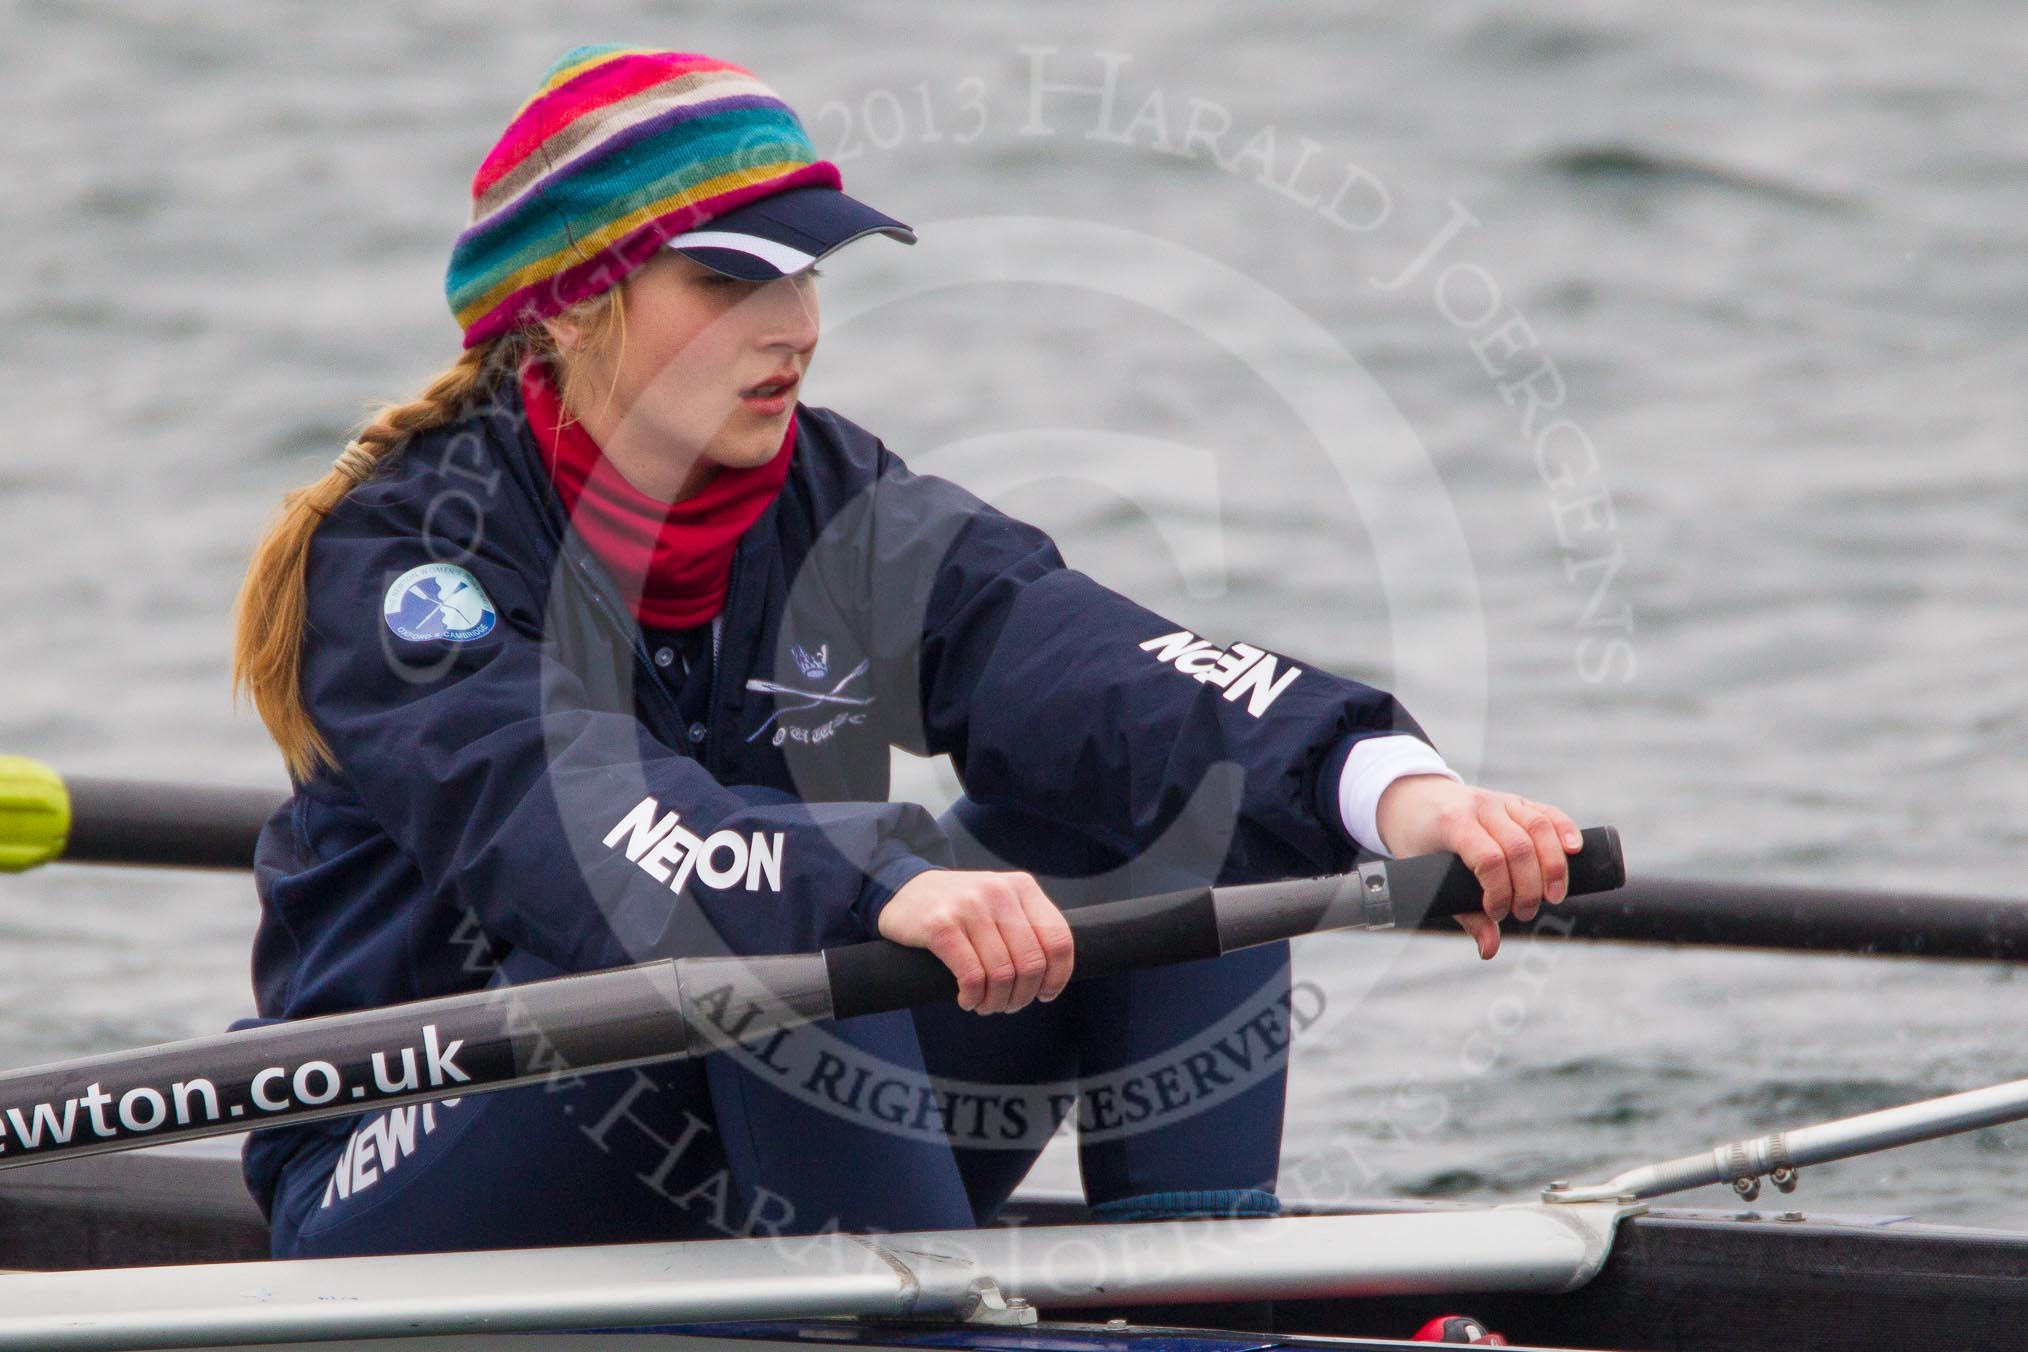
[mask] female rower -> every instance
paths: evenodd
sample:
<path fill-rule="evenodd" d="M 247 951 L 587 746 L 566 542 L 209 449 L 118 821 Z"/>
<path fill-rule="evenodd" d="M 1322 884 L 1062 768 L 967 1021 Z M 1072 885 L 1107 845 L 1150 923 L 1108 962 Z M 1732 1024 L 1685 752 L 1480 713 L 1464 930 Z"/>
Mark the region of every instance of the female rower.
<path fill-rule="evenodd" d="M 563 56 L 483 161 L 446 283 L 465 353 L 414 401 L 381 410 L 318 482 L 289 495 L 252 562 L 239 607 L 235 673 L 282 750 L 297 792 L 262 835 L 254 985 L 262 1020 L 298 1018 L 683 954 L 800 952 L 879 936 L 933 951 L 958 977 L 958 1007 L 848 1019 L 700 1061 L 553 1079 L 529 1088 L 255 1133 L 244 1158 L 280 1257 L 821 1230 L 969 1226 L 992 1216 L 1081 1091 L 1081 1165 L 1089 1201 L 1112 1216 L 1272 1212 L 1291 1009 L 1283 948 L 1077 985 L 1061 905 L 1188 881 L 1265 879 L 1345 870 L 1358 853 L 1458 852 L 1483 881 L 1486 913 L 1466 921 L 1485 958 L 1498 949 L 1497 919 L 1561 900 L 1577 829 L 1558 809 L 1462 784 L 1387 694 L 1242 643 L 1219 648 L 1067 569 L 1044 534 L 903 463 L 866 430 L 798 398 L 819 337 L 813 263 L 863 234 L 913 241 L 909 228 L 847 196 L 789 108 L 746 70 L 696 55 L 599 45 Z M 950 757 L 967 796 L 942 820 L 887 799 L 890 746 Z"/>

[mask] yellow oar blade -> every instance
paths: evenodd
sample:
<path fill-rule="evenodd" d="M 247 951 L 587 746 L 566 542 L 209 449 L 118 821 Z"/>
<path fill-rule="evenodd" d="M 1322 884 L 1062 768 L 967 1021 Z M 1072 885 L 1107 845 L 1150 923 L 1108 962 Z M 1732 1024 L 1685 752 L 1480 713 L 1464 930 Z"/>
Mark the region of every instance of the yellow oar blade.
<path fill-rule="evenodd" d="M 19 872 L 45 864 L 61 856 L 70 832 L 72 819 L 70 795 L 61 777 L 46 765 L 26 757 L 0 756 L 0 871 Z"/>

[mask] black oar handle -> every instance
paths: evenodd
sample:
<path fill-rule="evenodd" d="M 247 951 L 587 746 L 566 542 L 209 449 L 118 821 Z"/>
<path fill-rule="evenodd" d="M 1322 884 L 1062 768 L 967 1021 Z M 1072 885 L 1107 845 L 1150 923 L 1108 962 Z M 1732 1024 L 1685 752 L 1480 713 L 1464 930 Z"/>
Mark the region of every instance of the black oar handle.
<path fill-rule="evenodd" d="M 1411 923 L 1417 897 L 1431 898 L 1421 913 L 1433 915 L 1460 915 L 1480 910 L 1485 896 L 1474 874 L 1457 855 L 1440 853 L 1390 861 L 1386 871 L 1403 923 Z M 1610 891 L 1625 886 L 1627 870 L 1617 829 L 1607 825 L 1582 831 L 1583 845 L 1578 853 L 1567 856 L 1569 872 L 1567 895 L 1574 896 Z"/>
<path fill-rule="evenodd" d="M 1064 912 L 1073 937 L 1078 980 L 1130 970 L 1221 955 L 1213 889 L 1208 886 L 1089 905 Z M 836 1018 L 949 1001 L 959 992 L 956 978 L 943 962 L 928 950 L 877 940 L 824 950 Z"/>
<path fill-rule="evenodd" d="M 1243 891 L 1201 887 L 1075 908 L 1064 912 L 1075 944 L 1077 980 L 1141 968 L 1220 956 L 1219 893 L 1232 897 Z M 824 950 L 836 1016 L 847 1017 L 944 1001 L 957 994 L 957 980 L 940 959 L 926 950 L 879 940 Z M 1484 894 L 1471 870 L 1456 855 L 1441 853 L 1389 861 L 1376 867 L 1386 878 L 1395 923 L 1410 927 L 1426 914 L 1464 914 L 1480 908 Z M 1583 849 L 1569 858 L 1571 895 L 1607 891 L 1625 884 L 1624 861 L 1616 828 L 1604 827 L 1583 831 Z M 1322 929 L 1357 921 L 1357 912 L 1341 912 L 1331 900 L 1365 886 L 1361 874 L 1340 878 L 1304 879 L 1284 886 L 1316 891 L 1315 915 Z"/>

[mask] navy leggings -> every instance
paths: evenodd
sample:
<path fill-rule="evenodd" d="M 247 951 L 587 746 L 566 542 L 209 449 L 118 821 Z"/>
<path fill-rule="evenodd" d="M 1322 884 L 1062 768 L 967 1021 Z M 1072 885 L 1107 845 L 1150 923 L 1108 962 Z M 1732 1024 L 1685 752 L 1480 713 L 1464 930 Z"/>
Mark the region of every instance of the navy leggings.
<path fill-rule="evenodd" d="M 1062 1115 L 1078 1114 L 1080 1173 L 1092 1204 L 1181 1190 L 1273 1189 L 1280 1145 L 1289 1027 L 1287 950 L 1280 944 L 1209 961 L 1074 984 L 1058 1001 L 1002 1016 L 973 1016 L 951 1005 L 830 1022 L 737 1052 L 616 1072 L 564 1077 L 529 1087 L 367 1115 L 324 1129 L 285 1166 L 271 1210 L 276 1258 L 795 1233 L 969 1227 L 989 1220 L 1025 1175 Z M 1028 867 L 1066 908 L 1154 885 L 1156 879 L 1089 876 L 1108 864 L 1093 846 L 1023 815 L 961 801 L 944 820 L 962 868 Z M 559 974 L 518 952 L 503 960 L 495 982 L 515 983 Z"/>

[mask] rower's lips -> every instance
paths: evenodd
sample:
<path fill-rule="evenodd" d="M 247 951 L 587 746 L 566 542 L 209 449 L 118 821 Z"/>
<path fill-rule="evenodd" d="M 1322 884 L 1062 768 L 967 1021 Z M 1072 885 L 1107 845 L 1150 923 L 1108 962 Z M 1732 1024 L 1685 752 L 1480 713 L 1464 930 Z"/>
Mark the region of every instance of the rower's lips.
<path fill-rule="evenodd" d="M 746 387 L 739 392 L 742 399 L 755 398 L 772 398 L 795 391 L 800 383 L 800 372 L 789 371 L 775 374 L 753 386 Z M 771 390 L 766 394 L 761 394 L 756 392 L 764 389 Z"/>

